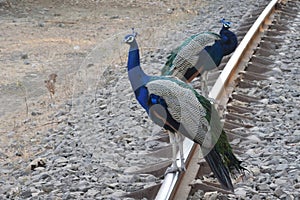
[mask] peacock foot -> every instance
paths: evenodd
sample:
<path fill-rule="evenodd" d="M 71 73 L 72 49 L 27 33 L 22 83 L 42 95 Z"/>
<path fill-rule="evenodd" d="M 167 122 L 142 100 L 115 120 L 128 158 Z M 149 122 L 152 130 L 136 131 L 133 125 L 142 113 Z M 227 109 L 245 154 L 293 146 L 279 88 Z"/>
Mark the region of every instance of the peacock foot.
<path fill-rule="evenodd" d="M 165 173 L 165 175 L 169 173 L 174 173 L 179 172 L 180 173 L 186 171 L 186 170 L 185 166 L 180 167 L 176 166 L 170 166 L 172 167 L 168 167 Z"/>
<path fill-rule="evenodd" d="M 180 172 L 180 170 L 178 166 L 170 166 L 172 167 L 168 167 L 165 173 L 166 176 L 168 173 L 173 173 Z"/>
<path fill-rule="evenodd" d="M 185 165 L 184 165 L 180 167 L 179 170 L 181 172 L 187 171 L 186 170 L 186 169 Z"/>

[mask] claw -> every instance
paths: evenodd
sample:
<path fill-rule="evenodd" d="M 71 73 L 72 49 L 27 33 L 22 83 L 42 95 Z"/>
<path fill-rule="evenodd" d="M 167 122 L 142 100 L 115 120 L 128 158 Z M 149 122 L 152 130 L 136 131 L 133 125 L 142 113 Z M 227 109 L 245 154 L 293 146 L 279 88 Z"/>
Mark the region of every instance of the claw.
<path fill-rule="evenodd" d="M 169 173 L 174 173 L 179 172 L 179 173 L 187 171 L 186 170 L 186 168 L 184 163 L 181 163 L 181 165 L 179 168 L 176 164 L 175 166 L 173 165 L 167 168 L 166 173 L 165 171 L 165 175 Z"/>
<path fill-rule="evenodd" d="M 187 167 L 183 166 L 179 168 L 180 173 L 181 172 L 185 172 L 186 170 L 186 168 Z"/>
<path fill-rule="evenodd" d="M 168 167 L 165 173 L 165 175 L 169 173 L 173 173 L 180 172 L 180 168 L 179 170 L 178 166 L 170 166 L 172 167 Z"/>
<path fill-rule="evenodd" d="M 186 169 L 185 164 L 183 160 L 181 160 L 181 167 L 178 169 L 182 172 L 186 171 Z"/>

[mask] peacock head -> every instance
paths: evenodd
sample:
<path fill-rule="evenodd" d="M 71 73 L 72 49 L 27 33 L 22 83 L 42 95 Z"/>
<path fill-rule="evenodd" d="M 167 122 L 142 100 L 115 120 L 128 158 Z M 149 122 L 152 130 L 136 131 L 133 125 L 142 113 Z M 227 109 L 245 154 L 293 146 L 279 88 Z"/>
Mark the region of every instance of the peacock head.
<path fill-rule="evenodd" d="M 126 35 L 124 39 L 124 42 L 130 45 L 130 44 L 134 42 L 137 35 L 137 32 L 134 31 L 134 28 L 132 28 L 133 33 L 131 34 Z"/>
<path fill-rule="evenodd" d="M 229 29 L 231 26 L 231 22 L 227 21 L 223 18 L 223 19 L 219 21 L 223 24 L 223 26 L 224 28 Z"/>

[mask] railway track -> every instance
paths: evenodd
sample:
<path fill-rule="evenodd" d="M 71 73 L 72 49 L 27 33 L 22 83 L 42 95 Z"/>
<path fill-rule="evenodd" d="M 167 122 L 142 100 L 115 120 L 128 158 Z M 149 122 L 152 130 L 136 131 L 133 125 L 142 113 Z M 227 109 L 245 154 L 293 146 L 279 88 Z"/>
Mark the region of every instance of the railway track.
<path fill-rule="evenodd" d="M 245 123 L 245 121 L 252 121 L 248 117 L 247 112 L 255 112 L 245 105 L 250 102 L 260 102 L 261 100 L 244 93 L 238 92 L 237 88 L 241 89 L 255 87 L 260 87 L 256 82 L 260 80 L 270 79 L 268 73 L 273 70 L 273 61 L 268 58 L 273 53 L 270 49 L 278 49 L 284 41 L 276 35 L 282 34 L 289 29 L 287 25 L 297 16 L 300 1 L 285 1 L 273 0 L 267 5 L 263 5 L 252 12 L 245 16 L 247 22 L 242 22 L 236 31 L 239 41 L 239 45 L 233 55 L 225 57 L 219 68 L 224 68 L 222 72 L 218 71 L 210 72 L 208 85 L 210 89 L 209 97 L 214 99 L 218 105 L 220 113 L 224 116 L 225 120 L 224 127 L 229 133 L 228 137 L 232 140 L 239 137 L 243 140 L 243 136 L 238 136 L 230 134 L 230 130 L 241 127 L 251 128 L 251 123 Z M 222 189 L 217 183 L 208 181 L 198 181 L 204 176 L 209 176 L 210 170 L 204 159 L 199 159 L 200 148 L 187 138 L 184 142 L 184 148 L 187 170 L 185 173 L 167 174 L 162 183 L 134 192 L 127 194 L 126 197 L 138 199 L 146 198 L 149 199 L 186 199 L 192 194 L 199 190 L 206 192 L 218 191 L 224 194 L 231 193 Z M 165 162 L 139 170 L 137 173 L 149 173 L 158 176 L 162 176 L 166 168 L 169 166 L 170 162 Z M 157 151 L 152 154 L 158 156 L 165 153 L 166 149 Z M 162 136 L 159 140 L 164 141 L 168 140 L 167 136 Z M 200 82 L 194 81 L 194 85 L 197 90 Z M 239 149 L 236 145 L 234 148 L 238 153 Z"/>

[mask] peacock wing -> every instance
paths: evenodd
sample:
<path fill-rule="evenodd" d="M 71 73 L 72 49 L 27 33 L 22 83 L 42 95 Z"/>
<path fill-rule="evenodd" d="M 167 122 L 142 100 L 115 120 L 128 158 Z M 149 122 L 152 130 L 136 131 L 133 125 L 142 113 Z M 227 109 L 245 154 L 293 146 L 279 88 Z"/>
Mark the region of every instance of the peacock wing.
<path fill-rule="evenodd" d="M 194 141 L 197 137 L 197 143 L 202 144 L 207 133 L 209 128 L 208 122 L 206 118 L 206 110 L 199 101 L 194 93 L 193 89 L 189 87 L 185 84 L 181 85 L 177 83 L 181 81 L 169 78 L 154 80 L 146 84 L 146 86 L 149 92 L 149 95 L 154 94 L 164 100 L 166 105 L 164 107 L 173 120 L 180 124 L 176 131 L 179 132 L 190 139 Z M 166 122 L 171 121 L 167 119 L 168 114 L 161 114 L 162 118 L 166 118 Z"/>
<path fill-rule="evenodd" d="M 204 55 L 200 54 L 204 49 L 207 45 L 208 46 L 212 45 L 215 41 L 215 40 L 219 40 L 222 38 L 218 34 L 210 32 L 205 32 L 193 36 L 183 43 L 179 49 L 176 55 L 173 59 L 171 69 L 170 67 L 171 74 L 178 77 L 181 79 L 184 77 L 182 77 L 188 69 L 192 68 L 197 66 L 199 59 L 204 59 L 199 57 Z"/>

